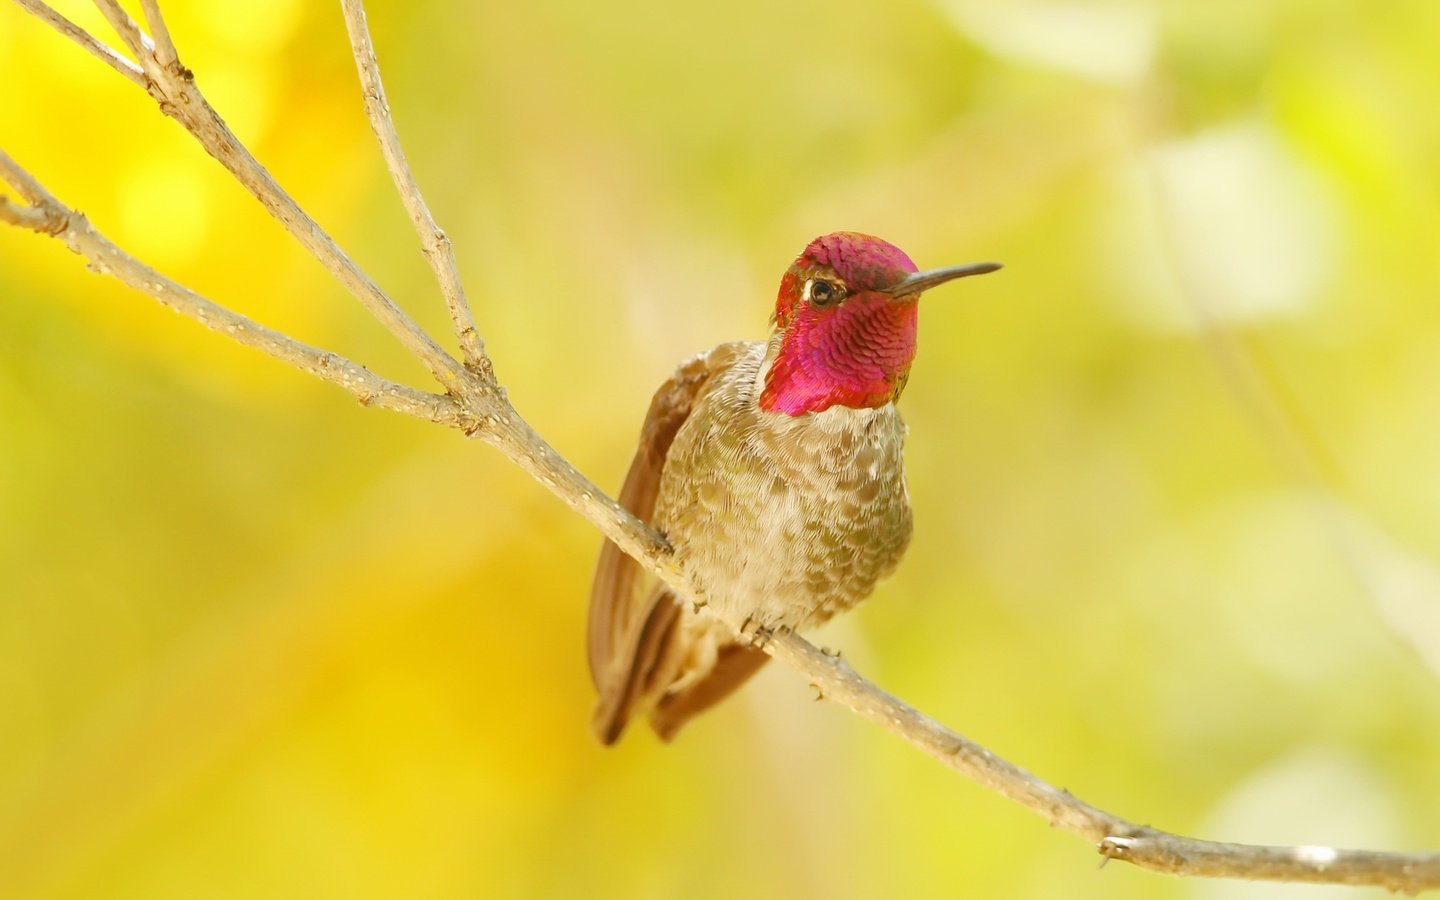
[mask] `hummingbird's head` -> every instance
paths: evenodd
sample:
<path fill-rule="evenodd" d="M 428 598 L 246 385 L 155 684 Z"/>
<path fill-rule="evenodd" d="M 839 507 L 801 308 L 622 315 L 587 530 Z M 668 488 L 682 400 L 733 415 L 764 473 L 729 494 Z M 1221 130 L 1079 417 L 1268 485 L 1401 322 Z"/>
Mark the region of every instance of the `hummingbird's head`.
<path fill-rule="evenodd" d="M 995 271 L 999 264 L 986 263 L 920 272 L 904 251 L 878 238 L 850 231 L 821 236 L 810 243 L 781 278 L 768 357 L 769 365 L 759 403 L 765 410 L 796 416 L 840 405 L 855 408 L 875 408 L 894 401 L 903 389 L 915 353 L 918 299 L 924 290 L 955 278 Z"/>

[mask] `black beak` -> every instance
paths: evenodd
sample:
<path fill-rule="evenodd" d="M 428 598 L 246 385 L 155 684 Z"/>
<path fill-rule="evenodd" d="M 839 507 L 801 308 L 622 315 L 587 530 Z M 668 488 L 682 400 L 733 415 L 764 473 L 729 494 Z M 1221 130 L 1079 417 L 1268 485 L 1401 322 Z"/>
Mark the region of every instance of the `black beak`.
<path fill-rule="evenodd" d="M 955 279 L 994 272 L 1002 268 L 1001 264 L 989 262 L 935 269 L 912 274 L 882 292 L 897 298 L 915 296 L 926 290 Z"/>

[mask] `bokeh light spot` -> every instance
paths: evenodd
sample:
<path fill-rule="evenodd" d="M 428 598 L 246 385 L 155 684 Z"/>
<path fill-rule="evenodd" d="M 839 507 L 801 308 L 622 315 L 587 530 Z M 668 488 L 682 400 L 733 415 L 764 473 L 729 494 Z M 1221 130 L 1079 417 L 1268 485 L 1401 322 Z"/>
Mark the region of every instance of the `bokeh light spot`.
<path fill-rule="evenodd" d="M 116 189 L 120 211 L 119 234 L 121 244 L 155 267 L 163 270 L 170 266 L 182 266 L 192 261 L 207 237 L 213 203 L 209 187 L 196 168 L 201 162 L 182 157 L 164 155 L 158 153 L 138 159 L 118 173 Z"/>
<path fill-rule="evenodd" d="M 251 0 L 242 7 L 226 4 L 197 4 L 194 13 L 213 39 L 238 50 L 252 52 L 272 52 L 283 47 L 294 34 L 299 23 L 302 6 L 297 0 Z"/>

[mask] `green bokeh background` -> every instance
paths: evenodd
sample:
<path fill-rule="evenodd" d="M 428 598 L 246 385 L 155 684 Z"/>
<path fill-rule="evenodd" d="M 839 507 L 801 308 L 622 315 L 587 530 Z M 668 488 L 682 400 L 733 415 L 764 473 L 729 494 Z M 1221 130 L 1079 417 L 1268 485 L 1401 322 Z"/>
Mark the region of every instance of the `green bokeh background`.
<path fill-rule="evenodd" d="M 725 340 L 762 337 L 779 272 L 814 234 L 849 228 L 886 236 L 926 266 L 999 258 L 1008 269 L 925 301 L 920 355 L 904 399 L 916 536 L 903 567 L 869 603 L 819 636 L 888 689 L 1029 769 L 1125 817 L 1215 839 L 1440 850 L 1440 3 L 1283 0 L 1268 3 L 1062 2 L 399 3 L 369 8 L 387 86 L 416 174 L 457 247 L 480 325 L 511 398 L 556 447 L 602 485 L 618 485 L 650 393 L 678 359 Z M 597 534 L 496 454 L 435 427 L 372 410 L 92 274 L 55 240 L 0 228 L 0 897 L 1335 897 L 1335 890 L 1177 881 L 1115 865 L 1097 871 L 1093 850 L 814 696 L 802 680 L 777 666 L 665 748 L 640 729 L 611 751 L 591 740 L 582 623 Z M 419 385 L 420 368 L 139 90 L 10 4 L 0 8 L 0 146 L 120 244 L 218 302 Z M 237 133 L 384 287 L 437 334 L 447 320 L 365 124 L 337 4 L 276 0 L 238 4 L 166 3 L 183 59 Z M 60 8 L 103 33 L 93 8 L 75 1 Z"/>

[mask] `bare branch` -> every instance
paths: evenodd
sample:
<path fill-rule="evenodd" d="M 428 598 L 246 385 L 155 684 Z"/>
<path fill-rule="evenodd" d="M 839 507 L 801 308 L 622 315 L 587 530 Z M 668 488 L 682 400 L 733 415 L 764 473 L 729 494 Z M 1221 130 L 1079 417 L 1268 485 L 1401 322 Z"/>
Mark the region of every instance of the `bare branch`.
<path fill-rule="evenodd" d="M 18 166 L 8 155 L 0 151 L 0 179 L 11 185 L 25 200 L 32 207 L 39 207 L 54 199 L 33 176 Z"/>
<path fill-rule="evenodd" d="M 416 357 L 447 390 L 457 388 L 465 370 L 385 294 L 310 216 L 290 197 L 238 139 L 190 81 L 167 77 L 162 109 L 182 123 L 208 152 L 215 158 L 318 260 Z"/>
<path fill-rule="evenodd" d="M 307 251 L 324 265 L 429 371 L 448 390 L 457 389 L 466 371 L 389 298 L 301 207 L 290 197 L 238 139 L 190 81 L 165 76 L 163 110 L 185 126 L 207 152 L 219 161 L 287 230 Z"/>
<path fill-rule="evenodd" d="M 348 291 L 421 362 L 448 392 L 459 389 L 466 373 L 464 366 L 450 356 L 392 301 L 305 211 L 296 203 L 238 139 L 200 93 L 189 72 L 178 66 L 149 66 L 138 80 L 158 103 L 162 113 L 181 123 L 208 153 L 225 167 Z M 132 39 L 143 64 L 149 58 L 148 39 L 139 34 L 138 25 L 111 0 L 94 0 L 128 44 Z M 49 24 L 64 32 L 54 16 L 40 15 Z M 35 0 L 16 0 L 25 4 Z"/>
<path fill-rule="evenodd" d="M 0 220 L 46 233 L 63 240 L 71 250 L 85 258 L 94 272 L 111 276 L 159 301 L 162 305 L 238 342 L 347 390 L 365 405 L 370 405 L 457 427 L 473 427 L 451 397 L 423 392 L 386 380 L 342 356 L 302 343 L 212 302 L 139 262 L 95 230 L 82 214 L 64 205 L 0 150 L 0 179 L 12 185 L 32 203 L 24 208 L 5 201 L 0 206 Z"/>
<path fill-rule="evenodd" d="M 65 217 L 45 207 L 23 206 L 15 204 L 0 194 L 0 221 L 52 236 L 58 236 L 67 226 Z"/>
<path fill-rule="evenodd" d="M 145 84 L 164 112 L 180 121 L 258 200 L 433 372 L 448 394 L 431 394 L 381 379 L 355 363 L 262 327 L 167 279 L 130 257 L 94 230 L 81 214 L 61 204 L 4 154 L 0 154 L 0 178 L 12 184 L 29 206 L 0 201 L 0 220 L 60 237 L 98 272 L 110 274 L 198 322 L 351 392 L 363 402 L 450 426 L 490 443 L 662 580 L 680 597 L 703 603 L 710 598 L 695 589 L 662 537 L 621 507 L 554 450 L 515 412 L 494 380 L 454 273 L 454 257 L 414 186 L 390 122 L 360 0 L 345 0 L 345 10 L 371 120 L 403 198 L 436 270 L 471 366 L 462 366 L 444 352 L 376 287 L 252 157 L 196 90 L 181 66 L 147 66 Z M 783 633 L 768 641 L 766 651 L 809 678 L 826 698 L 842 704 L 958 772 L 1038 814 L 1053 825 L 1092 840 L 1103 856 L 1178 875 L 1376 885 L 1409 892 L 1440 888 L 1440 854 L 1396 854 L 1313 847 L 1269 847 L 1200 841 L 1137 825 L 1090 806 L 947 729 L 859 676 L 847 663 L 819 651 L 798 636 Z M 17 2 L 115 66 L 93 39 L 33 0 Z M 132 20 L 121 12 L 110 17 L 122 36 L 146 46 Z M 103 10 L 120 11 L 112 0 L 96 0 Z M 150 26 L 160 31 L 157 9 Z"/>
<path fill-rule="evenodd" d="M 143 88 L 147 83 L 145 74 L 141 68 L 70 21 L 46 4 L 37 0 L 15 0 L 20 7 L 48 24 L 57 31 L 75 42 L 128 79 Z"/>
<path fill-rule="evenodd" d="M 461 282 L 452 243 L 438 225 L 426 204 L 410 169 L 392 119 L 363 5 L 359 0 L 342 0 L 342 8 L 360 78 L 365 110 L 401 199 L 420 238 L 422 247 L 443 293 L 467 368 L 489 364 Z"/>
<path fill-rule="evenodd" d="M 1124 860 L 1150 870 L 1181 876 L 1384 887 L 1389 890 L 1409 894 L 1440 888 L 1440 854 L 1408 854 L 1339 849 L 1321 846 L 1262 846 L 1197 840 L 1142 827 L 1134 837 L 1108 836 L 1099 841 L 1098 851 L 1108 859 Z"/>
<path fill-rule="evenodd" d="M 1408 893 L 1440 888 L 1440 853 L 1403 854 L 1315 847 L 1275 847 L 1198 840 L 1131 823 L 1077 799 L 950 730 L 862 678 L 841 658 L 826 654 L 792 633 L 775 636 L 765 648 L 776 658 L 812 680 L 827 700 L 838 702 L 963 775 L 1041 816 L 1052 825 L 1094 841 L 1103 857 L 1126 861 L 1147 869 L 1182 876 L 1377 886 Z"/>
<path fill-rule="evenodd" d="M 141 0 L 142 9 L 154 40 L 156 61 L 162 66 L 168 67 L 178 61 L 178 55 L 166 23 L 160 10 L 158 0 Z"/>
<path fill-rule="evenodd" d="M 150 49 L 147 45 L 147 40 L 139 28 L 138 24 L 121 8 L 116 0 L 94 0 L 95 5 L 106 18 L 125 44 L 143 65 Z"/>

